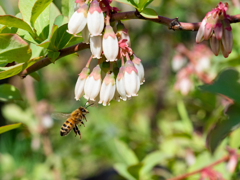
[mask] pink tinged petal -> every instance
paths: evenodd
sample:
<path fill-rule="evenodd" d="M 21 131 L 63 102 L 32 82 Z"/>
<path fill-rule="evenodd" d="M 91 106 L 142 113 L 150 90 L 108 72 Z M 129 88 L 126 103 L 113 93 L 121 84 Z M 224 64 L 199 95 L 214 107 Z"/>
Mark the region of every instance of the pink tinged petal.
<path fill-rule="evenodd" d="M 214 32 L 216 36 L 216 37 L 219 41 L 222 37 L 223 31 L 222 24 L 220 20 L 218 20 L 218 21 L 214 28 Z"/>
<path fill-rule="evenodd" d="M 227 161 L 226 168 L 227 170 L 232 173 L 235 171 L 238 161 L 238 159 L 237 155 L 231 155 L 228 162 Z"/>
<path fill-rule="evenodd" d="M 84 87 L 86 80 L 90 73 L 90 69 L 86 67 L 84 68 L 83 69 L 79 75 L 77 82 L 75 86 L 75 99 L 77 100 L 81 99 L 79 98 L 82 97 L 84 93 Z"/>
<path fill-rule="evenodd" d="M 208 40 L 211 36 L 212 35 L 213 25 L 209 23 L 206 23 L 205 27 L 204 36 L 204 40 Z"/>
<path fill-rule="evenodd" d="M 106 32 L 104 33 L 103 42 L 102 40 L 103 51 L 105 56 L 108 62 L 109 61 L 113 61 L 117 60 L 117 58 L 119 50 L 118 41 L 116 36 L 112 29 L 111 25 L 110 27 L 111 28 L 112 32 L 113 33 Z M 109 27 L 107 28 L 108 30 L 109 28 Z"/>
<path fill-rule="evenodd" d="M 100 59 L 102 54 L 102 36 L 93 36 L 91 37 L 90 38 L 90 49 L 93 56 L 93 58 L 95 58 Z"/>
<path fill-rule="evenodd" d="M 101 84 L 101 70 L 98 64 L 93 70 L 92 72 L 88 77 L 85 83 L 84 88 L 84 94 L 85 92 L 84 98 L 88 100 L 91 99 L 89 100 L 95 101 L 95 99 L 99 93 L 100 92 Z"/>
<path fill-rule="evenodd" d="M 101 87 L 100 95 L 100 99 L 99 104 L 101 104 L 101 102 L 104 106 L 109 105 L 111 100 L 113 99 L 116 87 L 115 86 L 115 82 L 114 73 L 110 73 L 112 74 L 107 74 L 104 79 Z"/>
<path fill-rule="evenodd" d="M 214 33 L 210 39 L 210 45 L 213 53 L 217 56 L 218 56 L 220 49 L 220 42 L 216 37 Z"/>
<path fill-rule="evenodd" d="M 126 92 L 124 83 L 124 79 L 122 78 L 118 80 L 117 78 L 116 83 L 117 90 L 119 94 L 121 99 L 125 101 L 127 100 Z"/>
<path fill-rule="evenodd" d="M 205 17 L 202 21 L 197 33 L 196 38 L 196 43 L 199 43 L 203 41 L 204 39 L 204 35 L 206 22 L 206 18 Z"/>
<path fill-rule="evenodd" d="M 145 82 L 144 75 L 144 68 L 141 62 L 141 60 L 134 55 L 134 57 L 132 61 L 133 62 L 135 67 L 136 67 L 138 74 L 138 75 L 140 79 L 140 85 L 141 85 Z"/>
<path fill-rule="evenodd" d="M 138 94 L 137 94 L 140 87 L 140 80 L 137 74 L 136 74 L 133 70 L 130 74 L 126 72 L 124 74 L 124 84 L 126 92 L 127 95 L 125 96 L 129 97 L 134 96 L 138 96 Z"/>
<path fill-rule="evenodd" d="M 104 26 L 104 17 L 103 13 L 100 8 L 99 5 L 99 3 L 95 0 L 91 3 L 88 13 L 87 18 L 87 24 L 89 31 L 92 37 L 93 36 L 98 36 L 103 34 L 100 33 L 102 33 Z"/>
<path fill-rule="evenodd" d="M 90 36 L 89 31 L 87 26 L 86 25 L 82 31 L 83 44 L 84 43 L 89 44 L 90 42 Z"/>
<path fill-rule="evenodd" d="M 187 95 L 192 88 L 192 83 L 189 78 L 183 78 L 185 79 L 181 79 L 178 85 L 179 87 L 179 89 L 182 95 Z"/>
<path fill-rule="evenodd" d="M 83 30 L 86 25 L 87 21 L 87 17 L 86 14 L 88 6 L 85 4 L 76 11 L 74 13 L 71 17 L 68 24 L 68 28 L 67 32 L 71 34 L 77 34 Z"/>
<path fill-rule="evenodd" d="M 228 54 L 230 54 L 232 50 L 233 40 L 232 32 L 229 20 L 226 20 L 225 18 L 224 23 L 224 27 L 223 32 L 222 43 L 223 47 Z"/>
<path fill-rule="evenodd" d="M 127 60 L 124 66 L 124 71 L 130 74 L 133 70 L 136 74 L 138 74 L 138 72 L 134 65 L 134 64 L 131 60 Z"/>
<path fill-rule="evenodd" d="M 179 54 L 175 54 L 177 55 L 174 55 L 172 61 L 172 65 L 171 63 L 173 71 L 175 72 L 179 71 L 183 66 L 184 68 L 184 66 L 187 62 L 187 61 L 186 57 L 183 56 Z"/>

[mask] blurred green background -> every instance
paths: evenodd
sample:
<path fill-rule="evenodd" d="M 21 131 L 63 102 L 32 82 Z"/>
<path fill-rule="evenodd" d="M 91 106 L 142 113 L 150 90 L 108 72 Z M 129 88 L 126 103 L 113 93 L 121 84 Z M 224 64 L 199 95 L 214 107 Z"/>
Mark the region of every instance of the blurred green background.
<path fill-rule="evenodd" d="M 223 111 L 222 99 L 212 94 L 200 91 L 196 86 L 204 84 L 195 77 L 191 77 L 195 87 L 187 96 L 183 96 L 173 88 L 176 81 L 176 74 L 171 67 L 171 60 L 175 53 L 174 47 L 179 43 L 183 43 L 190 51 L 195 44 L 196 32 L 176 31 L 169 30 L 166 26 L 141 20 L 128 20 L 123 22 L 129 31 L 133 52 L 141 59 L 145 69 L 145 76 L 146 82 L 141 86 L 138 96 L 126 102 L 118 102 L 112 101 L 110 106 L 88 107 L 90 112 L 87 117 L 86 127 L 80 126 L 82 137 L 81 141 L 72 131 L 67 137 L 61 137 L 59 132 L 64 120 L 52 120 L 49 115 L 54 111 L 59 112 L 71 112 L 86 102 L 83 98 L 79 101 L 74 101 L 74 89 L 78 75 L 90 56 L 90 50 L 88 49 L 61 59 L 39 71 L 40 81 L 38 82 L 29 77 L 22 79 L 17 76 L 0 81 L 2 83 L 10 83 L 19 89 L 24 100 L 14 103 L 1 103 L 1 114 L 0 125 L 22 122 L 24 127 L 0 134 L 0 176 L 2 180 L 20 179 L 25 180 L 31 179 L 38 180 L 66 179 L 71 180 L 80 179 L 84 180 L 137 179 L 145 180 L 150 179 L 165 179 L 200 168 L 218 159 L 227 153 L 225 149 L 226 145 L 236 149 L 240 144 L 239 140 L 240 130 L 236 131 L 226 138 L 213 156 L 209 152 L 205 145 L 206 133 L 213 124 L 223 116 Z M 171 18 L 179 17 L 179 21 L 188 22 L 200 22 L 208 11 L 209 11 L 219 3 L 215 0 L 199 1 L 181 0 L 155 0 L 150 5 L 159 15 Z M 233 24 L 234 50 L 227 60 L 221 55 L 211 58 L 211 70 L 216 74 L 226 67 L 233 66 L 239 70 L 239 24 Z M 15 15 L 18 13 L 17 0 L 1 0 L 0 4 L 7 14 Z M 224 162 L 215 168 L 227 179 L 238 179 L 239 166 L 233 175 L 226 171 Z M 239 13 L 239 9 L 233 5 L 231 1 L 227 1 L 230 7 L 228 12 L 232 15 Z M 133 11 L 132 7 L 113 2 L 121 11 Z M 56 6 L 61 10 L 61 1 L 54 0 Z M 189 177 L 189 179 L 199 179 L 199 175 Z M 91 68 L 97 63 L 93 62 Z M 46 118 L 39 119 L 38 116 Z"/>

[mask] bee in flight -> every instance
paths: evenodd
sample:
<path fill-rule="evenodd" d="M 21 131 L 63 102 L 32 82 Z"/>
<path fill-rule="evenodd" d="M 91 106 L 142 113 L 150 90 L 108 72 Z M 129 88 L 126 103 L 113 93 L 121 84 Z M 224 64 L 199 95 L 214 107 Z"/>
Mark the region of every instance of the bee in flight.
<path fill-rule="evenodd" d="M 86 109 L 89 106 L 85 107 L 80 106 L 79 108 L 75 110 L 71 113 L 69 114 L 61 113 L 57 113 L 53 114 L 53 118 L 57 119 L 62 118 L 67 118 L 67 119 L 62 126 L 60 130 L 60 134 L 61 136 L 65 136 L 73 129 L 75 136 L 79 135 L 81 139 L 81 134 L 78 128 L 78 124 L 83 124 L 85 128 L 85 126 L 83 120 L 84 118 L 87 122 L 86 116 L 85 115 L 90 112 Z"/>

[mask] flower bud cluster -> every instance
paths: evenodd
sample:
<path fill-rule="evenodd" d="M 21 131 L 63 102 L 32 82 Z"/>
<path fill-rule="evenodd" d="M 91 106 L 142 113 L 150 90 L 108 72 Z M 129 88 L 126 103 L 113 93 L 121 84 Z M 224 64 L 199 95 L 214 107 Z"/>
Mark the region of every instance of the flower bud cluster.
<path fill-rule="evenodd" d="M 176 47 L 177 53 L 173 58 L 172 61 L 172 68 L 176 73 L 177 71 L 176 77 L 176 81 L 174 87 L 175 91 L 180 91 L 182 95 L 187 95 L 192 89 L 193 91 L 194 84 L 192 78 L 191 80 L 191 76 L 196 76 L 201 80 L 205 82 L 210 82 L 213 77 L 209 77 L 212 75 L 209 73 L 210 65 L 210 59 L 212 55 L 212 53 L 208 47 L 204 45 L 200 44 L 198 44 L 190 51 L 185 47 L 183 45 L 179 45 Z"/>
<path fill-rule="evenodd" d="M 118 9 L 110 6 L 111 0 L 104 0 L 100 1 L 94 0 L 90 3 L 90 7 L 82 0 L 76 0 L 78 10 L 71 16 L 68 26 L 68 32 L 74 35 L 76 35 L 81 32 L 83 38 L 83 42 L 90 43 L 90 49 L 92 54 L 88 62 L 79 75 L 75 88 L 75 99 L 78 100 L 83 96 L 90 103 L 98 103 L 104 105 L 104 106 L 109 105 L 111 100 L 115 100 L 120 101 L 121 98 L 124 101 L 134 96 L 137 96 L 140 88 L 140 85 L 144 83 L 144 69 L 140 59 L 132 52 L 130 40 L 127 29 L 124 26 L 119 20 L 116 27 L 113 28 L 110 24 L 110 18 L 109 13 L 112 12 L 119 11 Z M 89 65 L 92 59 L 98 59 L 98 64 L 90 71 Z M 117 63 L 118 59 L 121 63 Z M 104 16 L 106 13 L 106 19 Z M 113 30 L 116 29 L 116 32 Z"/>
<path fill-rule="evenodd" d="M 232 49 L 233 40 L 232 33 L 232 29 L 230 25 L 230 17 L 226 12 L 228 8 L 228 3 L 224 3 L 220 2 L 217 7 L 212 10 L 212 11 L 208 12 L 202 21 L 202 22 L 197 33 L 196 40 L 197 43 L 200 43 L 201 41 L 210 39 L 210 45 L 213 52 L 216 56 L 218 55 L 220 50 L 225 58 L 231 53 Z"/>

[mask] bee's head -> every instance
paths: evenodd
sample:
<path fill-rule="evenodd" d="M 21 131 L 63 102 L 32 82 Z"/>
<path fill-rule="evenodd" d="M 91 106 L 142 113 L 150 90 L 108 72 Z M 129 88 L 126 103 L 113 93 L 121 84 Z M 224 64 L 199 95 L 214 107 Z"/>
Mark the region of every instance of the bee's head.
<path fill-rule="evenodd" d="M 79 109 L 84 115 L 88 113 L 90 112 L 85 108 L 83 107 L 79 107 Z"/>

